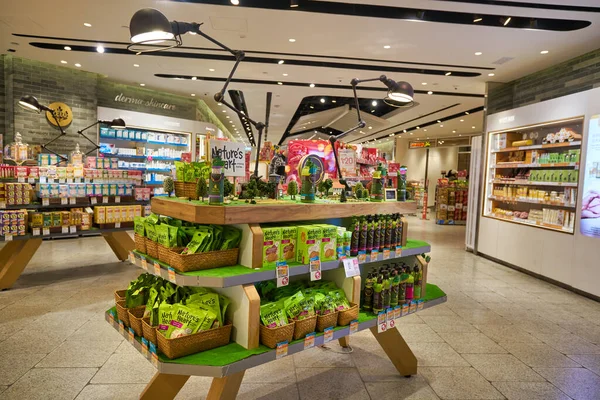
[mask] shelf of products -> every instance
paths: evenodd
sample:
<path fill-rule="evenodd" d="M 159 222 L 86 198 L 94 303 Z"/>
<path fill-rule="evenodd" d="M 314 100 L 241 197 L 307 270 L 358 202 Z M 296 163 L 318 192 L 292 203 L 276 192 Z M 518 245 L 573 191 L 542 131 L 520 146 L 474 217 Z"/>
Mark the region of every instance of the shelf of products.
<path fill-rule="evenodd" d="M 483 210 L 483 216 L 525 225 L 548 229 L 560 232 L 573 233 L 578 191 L 579 167 L 583 129 L 583 117 L 568 119 L 490 133 L 487 161 L 486 191 Z"/>
<path fill-rule="evenodd" d="M 468 181 L 464 180 L 449 181 L 448 179 L 439 179 L 436 188 L 436 224 L 443 225 L 466 225 L 468 203 Z"/>

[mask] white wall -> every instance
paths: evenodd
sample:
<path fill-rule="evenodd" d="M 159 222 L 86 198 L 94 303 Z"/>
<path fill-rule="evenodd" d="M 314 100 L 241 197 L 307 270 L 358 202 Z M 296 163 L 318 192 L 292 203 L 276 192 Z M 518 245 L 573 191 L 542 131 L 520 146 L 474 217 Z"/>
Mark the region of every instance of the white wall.
<path fill-rule="evenodd" d="M 441 170 L 447 171 L 451 169 L 456 170 L 458 165 L 458 147 L 441 147 L 439 148 L 430 148 L 428 174 L 429 179 L 428 202 L 428 206 L 433 206 L 435 202 L 435 188 L 437 181 L 441 176 Z M 395 162 L 408 167 L 407 180 L 420 180 L 425 178 L 426 149 L 408 149 L 408 139 L 398 139 L 397 142 Z"/>
<path fill-rule="evenodd" d="M 577 216 L 573 235 L 520 225 L 484 217 L 480 209 L 478 213 L 480 220 L 479 239 L 477 251 L 600 297 L 600 262 L 600 239 L 587 237 L 581 234 L 579 224 L 581 213 L 579 206 L 576 211 Z M 585 157 L 588 135 L 588 123 L 591 116 L 600 113 L 600 88 L 587 91 L 487 116 L 487 132 L 495 131 L 585 115 L 582 151 L 580 165 L 585 166 Z M 583 172 L 579 177 L 578 206 L 582 200 Z"/>

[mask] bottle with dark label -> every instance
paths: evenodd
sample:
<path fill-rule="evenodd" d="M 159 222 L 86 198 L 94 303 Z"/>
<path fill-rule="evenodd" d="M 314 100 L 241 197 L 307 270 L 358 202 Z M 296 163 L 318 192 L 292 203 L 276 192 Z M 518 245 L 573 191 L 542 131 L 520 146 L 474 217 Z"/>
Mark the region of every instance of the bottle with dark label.
<path fill-rule="evenodd" d="M 392 229 L 392 219 L 390 215 L 386 215 L 386 231 L 385 246 L 386 248 L 390 248 L 391 243 Z"/>
<path fill-rule="evenodd" d="M 403 228 L 402 215 L 398 213 L 397 217 L 396 226 L 396 246 L 401 246 L 402 244 L 402 234 Z"/>
<path fill-rule="evenodd" d="M 399 299 L 399 291 L 400 277 L 398 274 L 397 270 L 393 269 L 392 270 L 390 280 L 391 280 L 390 295 L 390 307 L 394 307 L 398 305 Z"/>
<path fill-rule="evenodd" d="M 400 274 L 399 295 L 399 304 L 403 304 L 406 300 L 406 283 L 408 279 L 408 275 L 405 270 L 401 267 L 398 267 L 399 272 Z"/>
<path fill-rule="evenodd" d="M 383 274 L 383 280 L 382 282 L 383 286 L 382 291 L 382 295 L 383 309 L 386 310 L 390 308 L 391 294 L 391 284 L 388 271 L 386 270 Z"/>
<path fill-rule="evenodd" d="M 351 228 L 352 235 L 351 240 L 350 255 L 353 256 L 357 256 L 358 254 L 359 248 L 360 226 L 357 218 L 355 217 L 354 216 Z"/>
<path fill-rule="evenodd" d="M 375 250 L 379 250 L 380 248 L 380 236 L 381 232 L 380 225 L 379 217 L 378 216 L 374 216 L 374 232 L 373 249 Z"/>
<path fill-rule="evenodd" d="M 373 250 L 374 236 L 374 226 L 372 218 L 373 217 L 369 215 L 368 217 L 367 215 L 367 243 L 366 248 L 367 252 L 371 252 Z"/>
<path fill-rule="evenodd" d="M 420 270 L 418 265 L 415 265 L 413 270 L 414 282 L 414 297 L 415 299 L 419 299 L 421 298 L 422 290 L 422 281 L 423 275 L 421 270 Z"/>
<path fill-rule="evenodd" d="M 372 306 L 373 312 L 377 314 L 381 311 L 383 310 L 383 298 L 382 294 L 383 286 L 383 278 L 380 274 L 377 278 L 377 280 L 375 284 L 374 282 L 373 301 Z"/>
<path fill-rule="evenodd" d="M 373 274 L 369 273 L 365 282 L 365 287 L 363 293 L 363 308 L 368 311 L 372 310 L 373 306 L 374 282 Z"/>
<path fill-rule="evenodd" d="M 367 221 L 365 217 L 362 217 L 360 222 L 360 226 L 359 247 L 359 251 L 366 251 L 367 245 L 367 230 L 368 226 Z"/>
<path fill-rule="evenodd" d="M 412 301 L 414 297 L 414 277 L 410 272 L 410 267 L 407 267 L 406 271 L 407 277 L 406 281 L 405 298 L 407 302 Z"/>
<path fill-rule="evenodd" d="M 397 224 L 396 220 L 393 215 L 391 222 L 392 220 L 391 238 L 390 245 L 390 249 L 394 249 L 396 245 L 397 241 Z"/>

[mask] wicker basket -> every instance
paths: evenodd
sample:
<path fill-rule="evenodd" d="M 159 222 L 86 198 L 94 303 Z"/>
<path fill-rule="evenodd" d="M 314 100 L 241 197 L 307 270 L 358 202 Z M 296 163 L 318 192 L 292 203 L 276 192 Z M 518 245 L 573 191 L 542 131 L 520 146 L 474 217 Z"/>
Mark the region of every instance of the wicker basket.
<path fill-rule="evenodd" d="M 142 326 L 142 320 L 144 312 L 145 312 L 146 306 L 139 306 L 134 308 L 128 309 L 130 326 L 134 331 L 136 335 L 141 337 L 143 335 Z"/>
<path fill-rule="evenodd" d="M 134 234 L 135 248 L 136 250 L 145 254 L 146 254 L 146 238 L 137 234 Z"/>
<path fill-rule="evenodd" d="M 182 255 L 175 251 L 171 251 L 169 261 L 166 262 L 173 268 L 181 272 L 187 272 L 221 267 L 234 265 L 238 264 L 239 248 L 234 249 L 206 252 L 187 255 Z"/>
<path fill-rule="evenodd" d="M 158 350 L 170 359 L 174 359 L 207 350 L 226 345 L 230 342 L 232 325 L 229 321 L 225 326 L 173 339 L 166 339 L 163 334 L 157 331 Z"/>
<path fill-rule="evenodd" d="M 302 320 L 295 321 L 294 328 L 294 332 L 293 339 L 295 340 L 303 338 L 308 334 L 314 332 L 316 327 L 317 319 L 317 315 Z"/>
<path fill-rule="evenodd" d="M 120 301 L 125 301 L 126 299 L 126 294 L 127 290 L 118 290 L 114 292 L 115 303 L 117 303 Z"/>
<path fill-rule="evenodd" d="M 142 319 L 142 327 L 143 337 L 150 342 L 156 345 L 157 343 L 157 338 L 156 327 L 150 325 L 150 319 L 151 318 L 147 317 Z"/>
<path fill-rule="evenodd" d="M 334 312 L 326 315 L 322 316 L 321 315 L 317 316 L 317 323 L 316 327 L 319 332 L 323 332 L 326 328 L 333 327 L 337 326 L 338 316 L 338 312 Z"/>
<path fill-rule="evenodd" d="M 125 306 L 126 302 L 123 300 L 121 301 L 116 302 L 116 307 L 117 311 L 118 319 L 123 322 L 124 326 L 130 327 L 130 324 L 128 310 Z"/>
<path fill-rule="evenodd" d="M 187 182 L 175 181 L 175 195 L 178 197 L 186 197 L 192 200 L 197 200 L 198 198 L 196 195 L 196 182 Z"/>
<path fill-rule="evenodd" d="M 359 312 L 359 308 L 358 304 L 352 303 L 350 303 L 350 308 L 346 310 L 340 311 L 338 317 L 338 325 L 341 326 L 345 326 L 349 325 L 352 321 L 357 319 L 358 317 Z"/>
<path fill-rule="evenodd" d="M 153 258 L 157 259 L 158 257 L 158 244 L 155 242 L 151 240 L 146 237 L 145 239 L 146 249 L 146 254 Z"/>
<path fill-rule="evenodd" d="M 159 261 L 160 261 L 169 265 L 170 265 L 171 258 L 171 254 L 175 253 L 176 254 L 180 252 L 185 248 L 181 247 L 177 247 L 169 248 L 162 245 L 161 244 L 157 244 L 158 253 L 158 257 Z"/>
<path fill-rule="evenodd" d="M 285 341 L 291 342 L 293 337 L 294 329 L 294 321 L 288 324 L 280 327 L 273 328 L 269 328 L 261 324 L 260 327 L 260 342 L 264 345 L 270 348 L 276 348 L 278 343 Z"/>

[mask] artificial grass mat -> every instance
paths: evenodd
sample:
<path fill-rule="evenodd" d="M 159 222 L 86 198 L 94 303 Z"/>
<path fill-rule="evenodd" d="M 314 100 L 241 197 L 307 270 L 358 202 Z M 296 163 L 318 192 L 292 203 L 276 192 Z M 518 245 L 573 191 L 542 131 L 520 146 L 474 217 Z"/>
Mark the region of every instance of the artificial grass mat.
<path fill-rule="evenodd" d="M 168 359 L 164 355 L 159 354 L 159 361 L 167 363 L 213 366 L 225 366 L 252 356 L 275 350 L 262 345 L 255 349 L 248 350 L 236 343 L 230 343 L 230 344 L 213 349 L 172 360 Z M 437 299 L 447 295 L 437 286 L 428 283 L 426 292 L 425 302 Z M 376 319 L 376 315 L 361 311 L 358 318 L 359 324 L 365 322 Z M 107 311 L 112 313 L 116 316 L 116 308 L 114 307 Z M 303 342 L 304 338 L 289 343 L 291 344 Z M 345 328 L 347 327 L 335 327 L 334 332 Z M 325 333 L 317 332 L 316 337 L 321 336 Z M 141 338 L 136 337 L 136 340 L 141 341 Z"/>
<path fill-rule="evenodd" d="M 246 203 L 246 200 L 234 200 L 223 205 L 213 206 L 212 207 L 244 206 L 248 206 L 248 207 L 264 205 L 273 206 L 286 206 L 292 204 L 307 204 L 300 201 L 300 196 L 297 196 L 296 200 L 292 200 L 286 196 L 278 200 L 270 199 L 255 199 L 257 204 Z M 159 199 L 182 203 L 192 204 L 196 206 L 209 206 L 208 201 L 190 200 L 174 197 L 164 197 L 164 196 Z M 314 203 L 310 204 L 341 204 L 338 199 L 324 199 L 316 198 Z M 347 203 L 368 204 L 373 202 L 367 201 L 356 201 L 352 200 Z M 413 203 L 413 200 L 405 202 L 408 203 Z"/>

